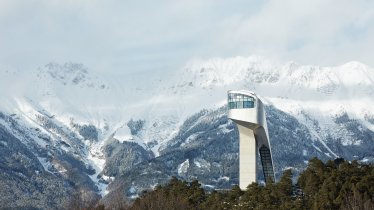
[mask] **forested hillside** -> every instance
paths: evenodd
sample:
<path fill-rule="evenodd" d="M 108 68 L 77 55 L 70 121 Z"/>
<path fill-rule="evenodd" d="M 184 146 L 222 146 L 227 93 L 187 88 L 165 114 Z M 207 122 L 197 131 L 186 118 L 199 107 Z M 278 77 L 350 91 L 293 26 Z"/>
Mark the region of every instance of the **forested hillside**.
<path fill-rule="evenodd" d="M 374 209 L 374 166 L 370 165 L 362 164 L 356 161 L 349 162 L 342 159 L 329 160 L 325 163 L 315 157 L 309 161 L 308 167 L 300 175 L 297 181 L 293 179 L 292 170 L 286 170 L 278 182 L 274 183 L 272 182 L 268 183 L 264 186 L 254 183 L 248 186 L 247 190 L 243 191 L 236 185 L 230 189 L 208 192 L 203 189 L 197 180 L 190 182 L 183 181 L 173 177 L 168 184 L 161 186 L 157 186 L 153 191 L 145 192 L 138 198 L 134 201 L 130 203 L 120 199 L 113 198 L 111 204 L 105 208 L 110 208 L 127 210 L 164 209 L 210 209 L 214 210 L 225 209 L 291 209 L 352 209 L 369 210 Z M 94 209 L 105 209 L 104 205 L 99 205 Z M 79 206 L 71 205 L 72 208 Z"/>

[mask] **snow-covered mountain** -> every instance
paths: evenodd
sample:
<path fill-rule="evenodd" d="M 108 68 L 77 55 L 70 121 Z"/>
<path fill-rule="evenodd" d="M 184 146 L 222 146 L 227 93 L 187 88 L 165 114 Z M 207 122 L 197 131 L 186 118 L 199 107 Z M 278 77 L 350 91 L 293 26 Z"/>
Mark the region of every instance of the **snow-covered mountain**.
<path fill-rule="evenodd" d="M 226 117 L 226 95 L 228 89 L 249 89 L 257 93 L 266 105 L 270 137 L 274 154 L 276 170 L 278 174 L 287 167 L 292 167 L 297 171 L 303 169 L 310 157 L 317 156 L 323 159 L 341 157 L 363 161 L 374 161 L 374 69 L 358 62 L 352 62 L 336 67 L 303 66 L 293 62 L 282 64 L 256 56 L 201 61 L 195 60 L 174 73 L 154 72 L 143 74 L 110 74 L 96 73 L 81 64 L 69 63 L 61 64 L 51 63 L 34 70 L 22 70 L 0 69 L 0 155 L 0 180 L 6 180 L 7 191 L 0 190 L 0 194 L 6 196 L 1 202 L 2 206 L 18 206 L 9 203 L 12 199 L 23 205 L 36 206 L 50 205 L 60 207 L 68 203 L 39 197 L 52 189 L 48 186 L 58 184 L 64 187 L 55 193 L 68 195 L 74 192 L 85 192 L 82 199 L 91 200 L 109 193 L 124 192 L 127 197 L 135 196 L 142 190 L 164 182 L 173 175 L 186 179 L 198 178 L 207 187 L 225 187 L 237 183 L 238 145 L 236 128 Z M 26 183 L 32 196 L 9 195 L 9 190 L 23 192 L 22 186 L 16 186 L 16 182 Z M 36 185 L 34 180 L 41 180 L 38 187 L 29 187 Z M 27 175 L 23 168 L 28 168 Z"/>
<path fill-rule="evenodd" d="M 356 120 L 363 124 L 363 126 L 373 131 L 374 85 L 374 70 L 363 64 L 356 62 L 352 62 L 336 67 L 301 66 L 293 62 L 282 65 L 277 65 L 266 60 L 256 57 L 244 58 L 239 57 L 230 59 L 216 59 L 200 63 L 194 63 L 188 67 L 186 71 L 188 75 L 193 75 L 189 80 L 194 84 L 202 88 L 211 90 L 209 94 L 213 94 L 218 89 L 248 89 L 252 90 L 262 97 L 266 103 L 295 117 L 314 132 L 313 136 L 323 142 L 329 136 L 336 138 L 341 138 L 343 145 L 360 145 L 360 140 L 353 134 L 345 131 L 340 125 L 336 123 L 336 119 L 343 117 Z M 332 151 L 330 151 L 330 155 L 335 156 L 340 156 Z M 319 128 L 314 127 L 317 121 Z"/>

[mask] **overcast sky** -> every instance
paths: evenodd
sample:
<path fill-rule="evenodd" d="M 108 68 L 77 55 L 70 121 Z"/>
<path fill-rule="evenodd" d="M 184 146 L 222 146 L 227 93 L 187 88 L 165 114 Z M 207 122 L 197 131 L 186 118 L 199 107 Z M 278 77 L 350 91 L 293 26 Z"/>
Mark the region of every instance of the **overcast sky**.
<path fill-rule="evenodd" d="M 362 62 L 374 67 L 374 0 L 312 0 L 308 1 L 296 0 L 278 0 L 274 1 L 244 0 L 130 0 L 0 0 L 0 65 L 21 69 L 33 69 L 51 62 L 78 62 L 98 71 L 129 72 L 160 70 L 166 71 L 180 68 L 190 59 L 257 55 L 281 61 L 292 60 L 302 64 L 327 65 L 338 65 L 354 60 Z"/>

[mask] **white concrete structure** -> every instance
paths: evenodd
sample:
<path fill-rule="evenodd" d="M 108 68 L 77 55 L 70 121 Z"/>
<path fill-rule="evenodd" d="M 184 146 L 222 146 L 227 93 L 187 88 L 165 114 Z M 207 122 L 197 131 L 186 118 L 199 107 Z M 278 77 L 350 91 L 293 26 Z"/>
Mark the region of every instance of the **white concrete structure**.
<path fill-rule="evenodd" d="M 260 99 L 252 92 L 244 90 L 238 91 L 228 91 L 228 109 L 229 107 L 228 117 L 236 123 L 238 127 L 240 140 L 239 163 L 239 185 L 241 189 L 245 189 L 250 184 L 257 181 L 257 155 L 259 152 L 262 165 L 263 172 L 266 182 L 270 177 L 274 182 L 275 180 L 272 157 L 266 120 L 264 107 Z"/>

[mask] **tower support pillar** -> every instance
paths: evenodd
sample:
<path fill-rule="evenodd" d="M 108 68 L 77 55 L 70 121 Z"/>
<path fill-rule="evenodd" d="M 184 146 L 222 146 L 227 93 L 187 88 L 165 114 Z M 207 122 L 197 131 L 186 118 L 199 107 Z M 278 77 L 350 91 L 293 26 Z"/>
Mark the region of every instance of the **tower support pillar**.
<path fill-rule="evenodd" d="M 257 153 L 256 155 L 257 150 L 257 146 L 253 130 L 249 129 L 248 127 L 242 126 L 238 124 L 239 134 L 239 170 L 239 178 L 240 188 L 245 190 L 247 186 L 253 182 L 257 182 L 257 172 L 256 161 Z"/>

